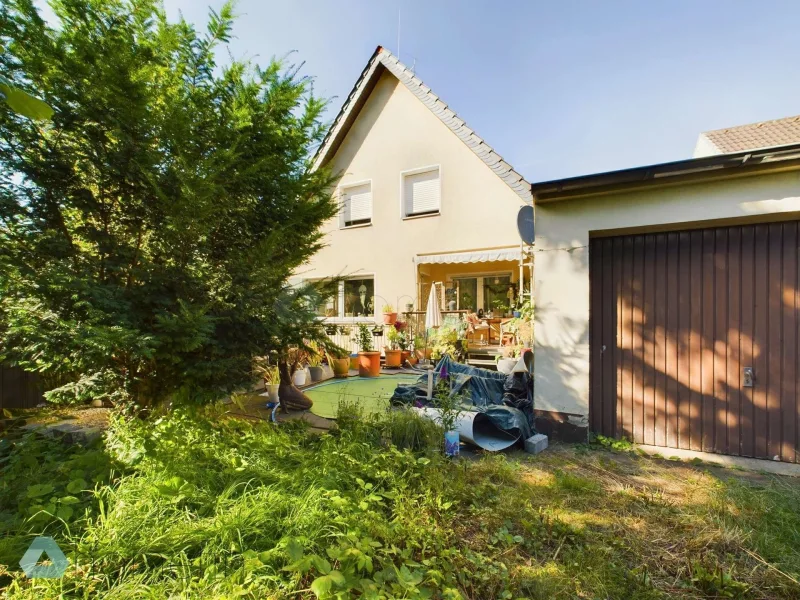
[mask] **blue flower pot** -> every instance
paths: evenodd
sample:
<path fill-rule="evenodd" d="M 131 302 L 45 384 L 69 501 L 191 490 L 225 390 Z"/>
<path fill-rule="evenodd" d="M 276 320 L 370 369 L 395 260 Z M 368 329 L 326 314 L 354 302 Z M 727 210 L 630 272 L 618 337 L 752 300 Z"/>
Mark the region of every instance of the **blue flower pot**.
<path fill-rule="evenodd" d="M 521 316 L 521 312 L 519 311 L 513 311 L 513 317 L 516 318 L 520 318 Z"/>

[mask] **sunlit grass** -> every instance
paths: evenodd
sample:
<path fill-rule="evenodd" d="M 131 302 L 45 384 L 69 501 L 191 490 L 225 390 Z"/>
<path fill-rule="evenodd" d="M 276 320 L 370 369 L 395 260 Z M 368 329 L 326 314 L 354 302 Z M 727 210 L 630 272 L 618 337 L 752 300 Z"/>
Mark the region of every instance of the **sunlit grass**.
<path fill-rule="evenodd" d="M 712 597 L 795 598 L 800 596 L 800 530 L 800 488 L 794 480 L 717 470 L 712 473 L 687 465 L 596 449 L 556 447 L 534 458 L 520 453 L 449 462 L 440 453 L 438 431 L 404 411 L 383 419 L 364 418 L 345 404 L 338 429 L 327 435 L 308 434 L 300 424 L 274 425 L 222 419 L 218 412 L 178 413 L 147 422 L 115 419 L 104 444 L 87 450 L 71 449 L 32 436 L 0 449 L 0 527 L 0 585 L 8 598 L 104 597 L 115 598 L 260 598 L 315 597 L 309 586 L 323 576 L 325 563 L 344 578 L 331 589 L 355 597 L 572 598 L 697 598 Z M 31 538 L 38 533 L 53 535 L 72 561 L 62 580 L 27 580 L 15 565 Z M 76 498 L 75 513 L 62 521 L 41 514 L 31 519 L 31 507 L 43 504 L 58 509 L 68 494 Z M 35 486 L 43 476 L 53 487 L 40 497 Z M 298 547 L 308 566 L 291 566 Z M 66 488 L 79 479 L 86 483 L 73 495 Z"/>

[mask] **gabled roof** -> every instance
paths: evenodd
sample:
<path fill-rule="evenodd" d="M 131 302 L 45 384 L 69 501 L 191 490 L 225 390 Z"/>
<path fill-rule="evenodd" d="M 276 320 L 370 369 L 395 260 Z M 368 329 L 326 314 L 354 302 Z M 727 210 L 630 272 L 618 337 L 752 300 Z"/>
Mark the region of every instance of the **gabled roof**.
<path fill-rule="evenodd" d="M 720 153 L 728 153 L 759 149 L 791 144 L 800 143 L 800 116 L 793 116 L 779 119 L 709 131 L 701 133 L 700 137 L 711 144 L 710 152 L 714 148 Z M 700 147 L 700 139 L 697 146 Z"/>
<path fill-rule="evenodd" d="M 469 128 L 464 121 L 437 96 L 407 67 L 385 48 L 378 46 L 347 98 L 313 159 L 314 169 L 324 165 L 333 157 L 359 113 L 384 70 L 387 70 L 401 82 L 471 150 L 515 192 L 526 203 L 532 203 L 530 184 L 506 162 L 502 158 L 497 152 Z"/>

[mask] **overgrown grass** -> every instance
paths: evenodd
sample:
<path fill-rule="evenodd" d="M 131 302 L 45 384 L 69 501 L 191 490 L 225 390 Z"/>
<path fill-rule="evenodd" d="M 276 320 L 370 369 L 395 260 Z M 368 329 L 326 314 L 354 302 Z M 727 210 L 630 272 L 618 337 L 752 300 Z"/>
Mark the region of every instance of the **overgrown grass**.
<path fill-rule="evenodd" d="M 337 430 L 327 435 L 312 435 L 296 424 L 271 425 L 222 420 L 217 413 L 178 413 L 150 422 L 114 418 L 105 444 L 83 451 L 31 436 L 0 449 L 0 504 L 3 532 L 0 553 L 0 590 L 9 598 L 103 597 L 114 598 L 298 598 L 320 596 L 391 598 L 792 598 L 800 597 L 800 524 L 798 484 L 770 477 L 724 479 L 693 467 L 600 450 L 555 449 L 535 458 L 502 455 L 452 462 L 441 457 L 439 431 L 410 412 L 396 412 L 386 419 L 366 419 L 346 404 Z M 27 580 L 16 565 L 33 535 L 52 535 L 72 561 L 61 580 Z M 54 516 L 65 505 L 74 510 Z"/>

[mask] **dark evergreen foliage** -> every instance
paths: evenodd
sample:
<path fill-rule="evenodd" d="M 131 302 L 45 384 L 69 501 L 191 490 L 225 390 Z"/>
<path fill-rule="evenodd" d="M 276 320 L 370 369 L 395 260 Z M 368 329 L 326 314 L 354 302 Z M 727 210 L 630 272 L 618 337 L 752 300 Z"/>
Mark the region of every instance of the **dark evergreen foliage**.
<path fill-rule="evenodd" d="M 286 344 L 320 336 L 305 288 L 289 290 L 287 278 L 321 246 L 320 225 L 337 211 L 329 193 L 330 174 L 310 169 L 310 152 L 322 137 L 324 101 L 313 96 L 310 79 L 300 76 L 296 67 L 274 60 L 265 68 L 237 60 L 222 68 L 214 61 L 231 37 L 233 14 L 231 3 L 212 15 L 206 33 L 199 33 L 187 21 L 169 22 L 157 0 L 59 0 L 52 3 L 60 25 L 52 29 L 40 17 L 31 0 L 9 0 L 0 4 L 0 74 L 15 87 L 44 99 L 55 111 L 50 122 L 33 122 L 0 103 L 0 358 L 67 383 L 50 395 L 52 399 L 80 399 L 102 396 L 146 404 L 172 397 L 198 401 L 213 398 L 249 380 L 251 356 L 280 350 Z"/>

